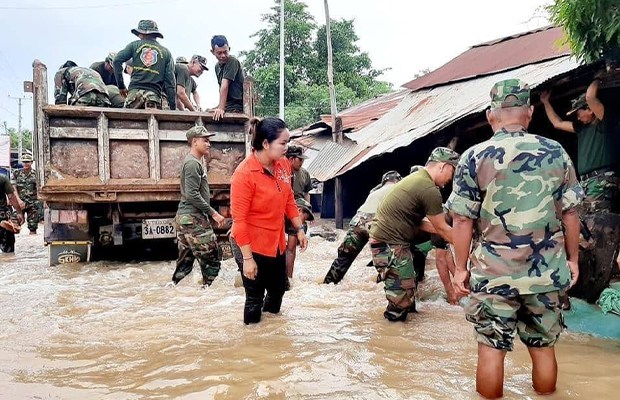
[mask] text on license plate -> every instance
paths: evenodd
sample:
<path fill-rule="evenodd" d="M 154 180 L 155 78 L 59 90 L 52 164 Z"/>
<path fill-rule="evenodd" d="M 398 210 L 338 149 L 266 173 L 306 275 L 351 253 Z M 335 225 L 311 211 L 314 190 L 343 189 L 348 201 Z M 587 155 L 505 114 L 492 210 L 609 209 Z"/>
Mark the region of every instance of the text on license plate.
<path fill-rule="evenodd" d="M 142 221 L 142 238 L 145 239 L 173 238 L 176 237 L 176 230 L 173 224 L 173 219 L 148 219 Z"/>

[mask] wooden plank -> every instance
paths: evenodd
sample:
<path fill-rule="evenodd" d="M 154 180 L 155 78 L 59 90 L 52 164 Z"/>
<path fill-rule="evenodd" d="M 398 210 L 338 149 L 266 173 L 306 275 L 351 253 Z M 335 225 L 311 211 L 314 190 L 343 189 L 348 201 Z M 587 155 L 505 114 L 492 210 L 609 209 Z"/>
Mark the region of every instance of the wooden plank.
<path fill-rule="evenodd" d="M 243 104 L 244 114 L 249 116 L 248 120 L 244 124 L 245 143 L 246 151 L 246 155 L 250 154 L 251 150 L 251 135 L 249 134 L 250 126 L 250 118 L 254 116 L 254 82 L 253 77 L 249 76 L 245 78 L 244 83 L 243 92 L 244 90 L 243 99 Z"/>
<path fill-rule="evenodd" d="M 47 104 L 48 95 L 47 78 L 47 68 L 41 61 L 35 60 L 33 64 L 33 86 L 34 108 L 34 129 L 33 142 L 34 153 L 36 158 L 38 179 L 38 188 L 42 188 L 46 182 L 45 172 L 50 170 L 50 147 L 49 138 L 46 134 L 49 124 L 49 120 L 43 109 Z"/>
<path fill-rule="evenodd" d="M 139 129 L 129 129 L 122 128 L 118 129 L 109 129 L 109 133 L 110 139 L 115 140 L 148 140 L 149 134 L 147 130 Z"/>
<path fill-rule="evenodd" d="M 160 173 L 161 175 L 160 166 L 159 134 L 158 121 L 153 114 L 149 120 L 148 130 L 149 138 L 149 162 L 150 178 L 156 182 L 160 181 Z"/>
<path fill-rule="evenodd" d="M 245 143 L 245 134 L 241 132 L 230 133 L 228 132 L 208 131 L 216 134 L 210 139 L 212 142 L 216 142 Z M 186 141 L 186 131 L 159 130 L 159 136 L 160 140 L 171 141 Z"/>
<path fill-rule="evenodd" d="M 103 182 L 104 184 L 110 180 L 109 157 L 109 140 L 108 119 L 104 113 L 100 113 L 98 120 L 97 130 L 98 142 L 99 175 L 102 184 Z"/>
<path fill-rule="evenodd" d="M 50 135 L 49 133 L 50 138 L 65 139 L 89 139 L 96 140 L 98 137 L 98 133 L 97 128 L 71 127 L 53 127 L 53 126 L 49 128 Z"/>

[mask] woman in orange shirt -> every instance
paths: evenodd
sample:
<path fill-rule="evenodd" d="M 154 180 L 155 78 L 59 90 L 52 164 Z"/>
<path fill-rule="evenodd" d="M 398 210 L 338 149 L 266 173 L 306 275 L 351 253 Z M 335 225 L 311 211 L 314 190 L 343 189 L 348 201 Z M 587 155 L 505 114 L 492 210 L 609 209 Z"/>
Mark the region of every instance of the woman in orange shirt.
<path fill-rule="evenodd" d="M 289 138 L 289 133 L 285 122 L 277 118 L 266 118 L 262 120 L 254 118 L 250 121 L 250 132 L 252 136 L 252 152 L 237 168 L 232 177 L 231 187 L 232 239 L 239 247 L 243 256 L 242 278 L 246 294 L 244 317 L 244 324 L 260 322 L 262 311 L 279 313 L 285 289 L 286 279 L 285 245 L 284 226 L 285 216 L 290 219 L 297 232 L 297 236 L 303 252 L 307 246 L 307 241 L 298 212 L 291 187 L 291 167 L 285 155 Z"/>

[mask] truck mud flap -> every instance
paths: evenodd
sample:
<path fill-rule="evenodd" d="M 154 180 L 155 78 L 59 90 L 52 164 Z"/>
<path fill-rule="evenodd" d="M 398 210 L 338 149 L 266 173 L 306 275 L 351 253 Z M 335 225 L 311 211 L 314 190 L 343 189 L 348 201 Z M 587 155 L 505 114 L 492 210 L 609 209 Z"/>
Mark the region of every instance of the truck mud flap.
<path fill-rule="evenodd" d="M 56 242 L 51 242 L 47 243 L 49 254 L 49 266 L 77 263 L 88 262 L 90 261 L 91 246 L 91 242 L 85 241 L 58 241 Z"/>

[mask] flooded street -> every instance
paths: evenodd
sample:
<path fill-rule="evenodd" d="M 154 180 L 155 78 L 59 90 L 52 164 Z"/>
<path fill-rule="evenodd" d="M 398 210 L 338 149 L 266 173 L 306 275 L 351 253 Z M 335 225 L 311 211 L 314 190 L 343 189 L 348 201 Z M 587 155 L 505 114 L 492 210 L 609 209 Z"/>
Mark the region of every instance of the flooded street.
<path fill-rule="evenodd" d="M 293 288 L 285 296 L 280 316 L 265 315 L 261 324 L 247 327 L 242 324 L 243 288 L 234 285 L 237 268 L 232 260 L 225 262 L 219 277 L 210 289 L 200 290 L 198 268 L 176 288 L 165 288 L 174 269 L 174 262 L 96 263 L 48 268 L 41 230 L 38 236 L 19 235 L 15 255 L 0 254 L 0 399 L 9 399 L 454 399 L 477 399 L 475 392 L 476 345 L 470 324 L 466 322 L 461 308 L 446 304 L 440 280 L 434 268 L 427 268 L 427 279 L 422 285 L 418 313 L 411 316 L 407 323 L 389 323 L 381 316 L 386 304 L 382 286 L 374 284 L 374 269 L 365 267 L 371 255 L 367 247 L 339 286 L 319 284 L 336 254 L 337 244 L 311 237 L 309 250 L 298 257 Z M 620 390 L 620 343 L 566 332 L 557 347 L 560 370 L 558 392 L 549 399 L 576 399 L 615 398 Z M 506 397 L 510 399 L 537 398 L 530 386 L 530 358 L 520 342 L 506 360 Z"/>

